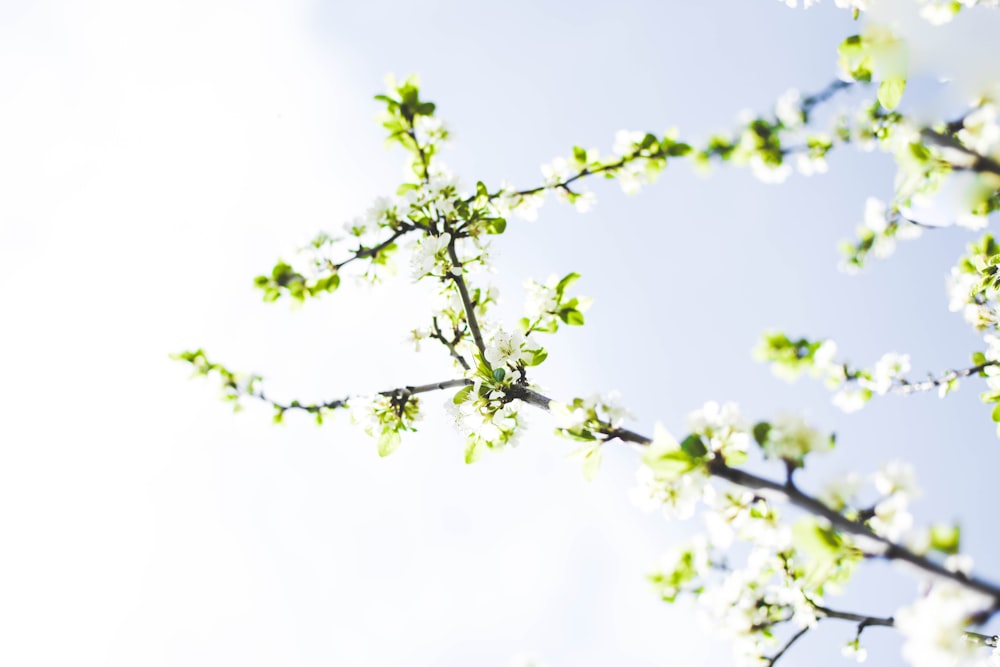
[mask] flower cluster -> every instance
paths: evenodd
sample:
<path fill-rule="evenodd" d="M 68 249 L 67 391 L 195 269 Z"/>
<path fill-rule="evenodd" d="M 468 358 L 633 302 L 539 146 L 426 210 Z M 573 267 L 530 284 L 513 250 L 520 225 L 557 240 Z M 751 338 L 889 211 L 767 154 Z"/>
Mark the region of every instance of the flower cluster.
<path fill-rule="evenodd" d="M 401 431 L 415 431 L 413 424 L 422 418 L 419 409 L 419 400 L 403 391 L 386 394 L 382 394 L 372 397 L 359 397 L 350 401 L 352 420 L 359 425 L 370 437 L 376 437 L 379 456 L 387 456 L 395 451 L 401 443 Z"/>
<path fill-rule="evenodd" d="M 474 463 L 488 450 L 517 445 L 520 430 L 524 423 L 520 410 L 521 404 L 518 400 L 506 401 L 504 392 L 499 389 L 491 389 L 481 386 L 477 389 L 469 387 L 459 391 L 451 402 L 446 404 L 455 427 L 466 438 L 465 463 Z"/>
<path fill-rule="evenodd" d="M 966 637 L 964 631 L 978 613 L 992 608 L 995 603 L 993 599 L 949 582 L 937 582 L 923 595 L 914 602 L 897 610 L 894 615 L 896 626 L 905 638 L 902 654 L 913 667 L 937 667 L 941 665 L 972 664 L 983 664 L 980 645 Z"/>
<path fill-rule="evenodd" d="M 583 314 L 590 307 L 592 300 L 587 297 L 566 297 L 566 290 L 581 277 L 575 272 L 559 278 L 553 273 L 544 284 L 528 279 L 524 284 L 528 292 L 526 302 L 526 316 L 520 322 L 521 329 L 528 334 L 535 332 L 556 333 L 560 322 L 577 327 L 585 322 Z"/>
<path fill-rule="evenodd" d="M 766 332 L 754 350 L 754 355 L 757 360 L 770 364 L 775 375 L 792 382 L 805 372 L 822 379 L 831 390 L 837 390 L 833 397 L 833 403 L 846 412 L 858 411 L 875 395 L 884 395 L 894 388 L 909 390 L 915 387 L 904 376 L 912 369 L 909 355 L 891 352 L 885 354 L 877 360 L 872 368 L 851 368 L 845 363 L 835 360 L 838 345 L 832 340 L 817 341 L 801 338 L 794 340 L 780 332 Z M 952 372 L 941 379 L 934 379 L 928 384 L 938 387 L 942 397 L 959 386 L 956 372 Z"/>

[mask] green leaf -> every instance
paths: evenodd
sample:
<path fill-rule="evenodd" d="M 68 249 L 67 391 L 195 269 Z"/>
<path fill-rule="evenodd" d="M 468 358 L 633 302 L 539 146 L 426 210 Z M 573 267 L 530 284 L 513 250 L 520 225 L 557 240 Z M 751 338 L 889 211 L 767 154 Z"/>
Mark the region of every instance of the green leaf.
<path fill-rule="evenodd" d="M 880 104 L 887 110 L 893 110 L 899 105 L 906 85 L 906 79 L 888 79 L 882 81 L 879 86 L 877 97 Z"/>
<path fill-rule="evenodd" d="M 975 366 L 981 365 L 986 363 L 987 359 L 984 353 L 978 351 L 973 353 L 971 357 L 972 363 Z"/>
<path fill-rule="evenodd" d="M 473 387 L 471 385 L 464 387 L 457 392 L 453 398 L 453 403 L 457 405 L 462 403 L 467 400 L 472 391 Z"/>
<path fill-rule="evenodd" d="M 990 390 L 980 394 L 980 400 L 984 403 L 995 403 L 1000 402 L 1000 390 Z"/>
<path fill-rule="evenodd" d="M 843 538 L 831 528 L 820 524 L 819 520 L 814 517 L 805 517 L 794 524 L 792 528 L 792 538 L 795 548 L 808 556 L 809 561 L 805 571 L 805 579 L 814 585 L 826 580 L 835 568 L 838 561 L 846 555 L 843 543 Z"/>
<path fill-rule="evenodd" d="M 680 444 L 680 446 L 683 451 L 693 458 L 702 458 L 707 454 L 708 450 L 704 444 L 700 435 L 696 434 L 689 434 Z"/>
<path fill-rule="evenodd" d="M 537 366 L 544 362 L 548 355 L 547 351 L 543 348 L 533 351 L 533 355 L 531 360 L 528 366 Z"/>
<path fill-rule="evenodd" d="M 691 146 L 685 143 L 677 143 L 670 146 L 666 151 L 669 156 L 683 156 L 687 154 L 692 150 Z"/>
<path fill-rule="evenodd" d="M 960 545 L 960 527 L 956 525 L 952 526 L 941 524 L 936 524 L 931 527 L 930 532 L 930 548 L 946 554 L 958 554 Z"/>
<path fill-rule="evenodd" d="M 385 457 L 393 453 L 398 448 L 401 443 L 401 436 L 397 431 L 393 431 L 384 431 L 378 439 L 378 453 L 380 457 Z"/>
<path fill-rule="evenodd" d="M 931 152 L 923 144 L 916 142 L 912 142 L 908 145 L 912 155 L 921 162 L 927 162 L 931 157 Z"/>
<path fill-rule="evenodd" d="M 483 220 L 487 233 L 492 234 L 501 234 L 505 231 L 507 224 L 505 218 L 488 218 Z"/>
<path fill-rule="evenodd" d="M 584 318 L 581 312 L 572 308 L 564 308 L 559 311 L 558 315 L 561 320 L 567 324 L 574 326 L 579 326 L 584 324 Z"/>
<path fill-rule="evenodd" d="M 492 376 L 495 381 L 500 382 L 505 378 L 506 372 L 504 368 L 497 368 L 492 371 Z"/>
<path fill-rule="evenodd" d="M 767 440 L 771 427 L 770 423 L 764 422 L 759 422 L 753 426 L 753 436 L 758 445 L 763 446 Z"/>
<path fill-rule="evenodd" d="M 482 441 L 477 438 L 469 441 L 465 449 L 464 460 L 466 464 L 472 464 L 479 460 L 485 452 L 487 448 Z"/>
<path fill-rule="evenodd" d="M 663 480 L 674 480 L 698 467 L 699 463 L 686 452 L 680 449 L 659 450 L 650 446 L 643 456 L 643 462 L 653 470 L 656 477 Z"/>
<path fill-rule="evenodd" d="M 583 164 L 587 164 L 587 151 L 579 146 L 574 146 L 573 151 L 574 159 L 578 162 Z"/>
<path fill-rule="evenodd" d="M 992 412 L 992 420 L 995 422 L 1000 422 L 1000 402 L 995 407 Z"/>
<path fill-rule="evenodd" d="M 571 272 L 561 279 L 556 286 L 555 290 L 557 295 L 561 298 L 566 288 L 571 285 L 581 277 L 579 273 Z"/>
<path fill-rule="evenodd" d="M 583 455 L 582 468 L 583 475 L 587 481 L 591 481 L 595 479 L 600 467 L 602 458 L 601 448 L 600 443 L 588 448 Z"/>

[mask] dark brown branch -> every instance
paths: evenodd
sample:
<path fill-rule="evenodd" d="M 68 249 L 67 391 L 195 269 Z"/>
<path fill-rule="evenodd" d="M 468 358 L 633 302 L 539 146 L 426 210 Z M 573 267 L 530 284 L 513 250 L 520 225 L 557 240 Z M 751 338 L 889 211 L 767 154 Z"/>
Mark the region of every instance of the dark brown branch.
<path fill-rule="evenodd" d="M 900 378 L 897 383 L 889 391 L 893 393 L 905 395 L 922 391 L 927 391 L 945 384 L 952 380 L 971 376 L 977 374 L 985 369 L 996 365 L 1000 362 L 996 361 L 988 361 L 971 367 L 947 371 L 939 377 L 933 378 L 918 382 L 909 382 L 904 378 Z"/>
<path fill-rule="evenodd" d="M 786 652 L 790 647 L 810 630 L 810 626 L 806 626 L 793 635 L 775 655 L 768 659 L 767 666 L 769 667 L 773 667 L 777 662 Z"/>
<path fill-rule="evenodd" d="M 992 173 L 1000 176 L 1000 163 L 990 157 L 982 155 L 970 149 L 954 138 L 925 127 L 921 132 L 921 136 L 930 143 L 958 152 L 969 159 L 964 163 L 958 164 L 949 161 L 953 169 L 960 170 L 968 170 L 983 173 Z"/>
<path fill-rule="evenodd" d="M 410 232 L 420 228 L 420 227 L 414 224 L 403 223 L 389 238 L 373 247 L 360 247 L 352 256 L 340 263 L 333 265 L 334 270 L 338 271 L 343 267 L 359 259 L 370 258 L 375 258 L 380 252 L 392 244 L 401 237 Z"/>
<path fill-rule="evenodd" d="M 952 581 L 966 588 L 985 594 L 994 599 L 994 606 L 1000 605 L 1000 587 L 979 578 L 953 572 L 936 563 L 913 552 L 877 534 L 861 522 L 851 520 L 800 490 L 793 484 L 778 482 L 738 469 L 727 466 L 719 457 L 707 462 L 707 469 L 711 475 L 751 490 L 775 492 L 783 496 L 793 505 L 811 514 L 825 519 L 839 530 L 877 543 L 882 550 L 877 556 L 890 560 L 899 560 L 910 564 L 928 574 Z M 526 387 L 514 386 L 507 390 L 507 395 L 548 411 L 552 400 Z M 644 446 L 651 444 L 650 438 L 626 429 L 609 430 L 610 437 Z"/>
<path fill-rule="evenodd" d="M 458 329 L 455 329 L 453 338 L 449 340 L 445 337 L 438 324 L 437 317 L 432 318 L 432 331 L 429 337 L 440 341 L 448 350 L 451 356 L 461 365 L 464 370 L 468 371 L 471 368 L 465 358 L 457 351 L 456 347 L 457 343 L 461 340 L 462 334 Z"/>
<path fill-rule="evenodd" d="M 895 620 L 891 617 L 880 617 L 835 610 L 815 603 L 812 605 L 823 617 L 854 622 L 858 624 L 858 637 L 865 628 L 877 626 L 884 627 L 895 627 Z M 996 636 L 973 632 L 964 631 L 966 638 L 981 645 L 990 647 L 995 646 Z"/>
<path fill-rule="evenodd" d="M 455 247 L 456 240 L 453 236 L 448 245 L 448 253 L 452 263 L 453 267 L 449 277 L 453 280 L 458 288 L 473 339 L 481 355 L 485 355 L 485 346 L 476 316 L 474 310 L 474 305 L 471 300 L 468 289 L 461 271 L 461 264 L 458 259 Z"/>
<path fill-rule="evenodd" d="M 295 410 L 300 410 L 310 413 L 317 413 L 323 410 L 332 410 L 346 407 L 351 397 L 347 397 L 317 404 L 305 404 L 295 401 L 285 404 L 269 398 L 263 391 L 256 390 L 247 393 L 248 396 L 261 400 L 282 411 Z M 425 393 L 473 384 L 470 380 L 462 378 L 421 385 L 410 385 L 378 392 L 377 395 L 404 398 Z M 232 388 L 239 391 L 239 386 L 230 384 Z"/>

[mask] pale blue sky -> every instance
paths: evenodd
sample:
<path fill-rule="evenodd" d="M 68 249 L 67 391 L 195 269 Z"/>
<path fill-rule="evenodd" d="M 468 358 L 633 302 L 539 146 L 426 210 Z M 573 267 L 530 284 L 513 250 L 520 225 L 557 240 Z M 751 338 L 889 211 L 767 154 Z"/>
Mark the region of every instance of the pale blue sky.
<path fill-rule="evenodd" d="M 427 424 L 387 461 L 342 418 L 320 430 L 301 419 L 274 429 L 263 410 L 232 417 L 207 384 L 191 382 L 167 353 L 198 345 L 232 366 L 266 374 L 283 395 L 308 399 L 449 377 L 449 361 L 434 349 L 416 357 L 399 341 L 424 315 L 405 280 L 382 291 L 348 289 L 297 312 L 260 303 L 250 281 L 283 251 L 362 212 L 373 196 L 393 191 L 402 174 L 399 153 L 384 151 L 372 99 L 387 73 L 417 72 L 457 139 L 442 158 L 469 182 L 536 184 L 541 164 L 579 144 L 609 149 L 616 129 L 680 130 L 692 142 L 733 126 L 741 109 L 767 110 L 788 87 L 816 91 L 835 77 L 835 45 L 856 27 L 831 1 L 802 13 L 772 0 L 595 3 L 319 2 L 44 3 L 7 1 L 0 5 L 0 280 L 6 296 L 0 449 L 0 663 L 23 665 L 328 665 L 505 667 L 516 652 L 534 653 L 552 667 L 727 663 L 730 650 L 693 626 L 688 605 L 661 605 L 643 579 L 664 549 L 688 530 L 632 509 L 625 496 L 638 458 L 629 449 L 609 450 L 600 479 L 588 486 L 541 414 L 520 448 L 465 467 L 460 439 L 435 412 L 445 396 L 429 398 Z M 561 333 L 536 378 L 557 398 L 618 389 L 647 434 L 656 420 L 679 432 L 686 414 L 708 400 L 736 400 L 755 419 L 794 409 L 839 434 L 838 450 L 807 471 L 806 484 L 899 457 L 915 463 L 925 494 L 917 520 L 962 520 L 965 543 L 982 573 L 1000 581 L 992 514 L 1000 446 L 974 380 L 953 397 L 888 398 L 846 417 L 813 382 L 786 385 L 750 359 L 750 349 L 764 328 L 836 338 L 850 360 L 868 365 L 886 350 L 909 352 L 917 373 L 961 365 L 980 344 L 960 316 L 948 313 L 943 277 L 973 235 L 957 228 L 935 231 L 857 277 L 837 271 L 836 241 L 854 233 L 867 196 L 890 197 L 893 167 L 888 156 L 844 151 L 831 155 L 829 175 L 763 186 L 744 170 L 725 168 L 704 179 L 677 163 L 637 198 L 600 183 L 598 208 L 584 216 L 550 201 L 536 223 L 513 222 L 495 244 L 505 314 L 519 316 L 524 278 L 579 271 L 579 292 L 596 297 L 585 328 Z M 915 579 L 876 566 L 838 606 L 888 614 L 915 592 Z M 853 629 L 829 623 L 788 653 L 785 664 L 843 664 L 838 648 Z M 866 632 L 874 664 L 902 664 L 891 631 Z M 920 81 L 906 104 L 939 105 L 941 91 L 930 81 Z M 979 15 L 956 26 L 959 37 L 990 25 Z"/>

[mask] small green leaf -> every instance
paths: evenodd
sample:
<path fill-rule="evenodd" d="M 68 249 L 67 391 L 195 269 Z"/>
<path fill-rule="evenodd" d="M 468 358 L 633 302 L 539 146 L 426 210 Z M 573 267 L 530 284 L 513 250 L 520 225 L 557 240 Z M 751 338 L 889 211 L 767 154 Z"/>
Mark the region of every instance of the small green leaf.
<path fill-rule="evenodd" d="M 700 435 L 694 434 L 689 434 L 680 444 L 681 449 L 690 456 L 694 458 L 700 458 L 705 456 L 708 451 Z"/>
<path fill-rule="evenodd" d="M 457 405 L 462 403 L 467 400 L 472 391 L 472 385 L 461 388 L 453 398 L 453 403 Z"/>
<path fill-rule="evenodd" d="M 464 460 L 466 464 L 470 464 L 474 463 L 480 459 L 487 448 L 482 441 L 477 438 L 469 441 L 465 449 Z"/>
<path fill-rule="evenodd" d="M 488 218 L 483 220 L 487 233 L 492 234 L 501 234 L 505 231 L 507 224 L 505 218 Z"/>
<path fill-rule="evenodd" d="M 992 420 L 995 422 L 1000 422 L 1000 402 L 995 407 L 992 412 Z"/>
<path fill-rule="evenodd" d="M 931 157 L 931 153 L 923 144 L 916 142 L 912 142 L 908 145 L 912 155 L 918 160 L 922 162 L 928 161 Z"/>
<path fill-rule="evenodd" d="M 497 368 L 492 371 L 492 376 L 495 381 L 500 382 L 505 378 L 506 372 L 504 368 Z"/>
<path fill-rule="evenodd" d="M 674 480 L 698 467 L 699 463 L 686 452 L 681 449 L 658 450 L 650 446 L 643 456 L 643 462 L 654 471 L 654 475 L 659 479 L 666 480 Z"/>
<path fill-rule="evenodd" d="M 941 524 L 936 524 L 931 527 L 930 532 L 930 548 L 946 554 L 956 554 L 959 552 L 960 540 L 960 527 L 956 525 L 952 526 Z"/>
<path fill-rule="evenodd" d="M 399 433 L 395 431 L 384 431 L 378 439 L 378 453 L 380 457 L 385 457 L 393 453 L 398 448 L 401 443 L 401 437 Z"/>
<path fill-rule="evenodd" d="M 561 320 L 567 324 L 574 326 L 579 326 L 584 324 L 584 318 L 581 312 L 573 308 L 564 308 L 559 311 L 558 315 Z"/>
<path fill-rule="evenodd" d="M 544 362 L 548 355 L 547 351 L 543 348 L 533 352 L 533 356 L 528 366 L 537 366 Z"/>
<path fill-rule="evenodd" d="M 767 440 L 771 427 L 770 423 L 764 422 L 759 422 L 753 426 L 753 436 L 758 445 L 763 446 Z"/>
<path fill-rule="evenodd" d="M 582 471 L 584 476 L 587 481 L 591 481 L 595 479 L 600 467 L 602 458 L 601 448 L 600 443 L 587 449 L 583 456 Z"/>
<path fill-rule="evenodd" d="M 880 104 L 886 109 L 891 111 L 899 105 L 906 85 L 906 79 L 888 79 L 881 82 L 878 90 L 877 97 Z"/>
<path fill-rule="evenodd" d="M 573 284 L 577 280 L 581 277 L 579 273 L 571 272 L 561 279 L 556 286 L 555 290 L 557 295 L 561 298 L 566 288 Z"/>

